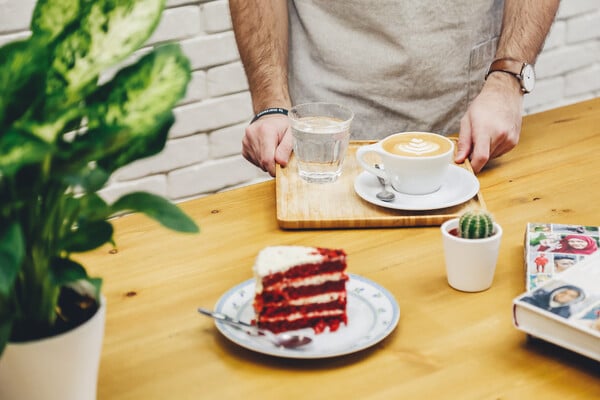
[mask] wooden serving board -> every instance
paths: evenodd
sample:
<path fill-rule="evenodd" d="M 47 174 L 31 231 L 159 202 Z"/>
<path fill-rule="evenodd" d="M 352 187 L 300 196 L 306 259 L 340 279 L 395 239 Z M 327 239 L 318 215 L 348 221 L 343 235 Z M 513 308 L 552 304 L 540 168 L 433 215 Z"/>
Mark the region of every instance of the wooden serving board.
<path fill-rule="evenodd" d="M 278 165 L 276 173 L 276 196 L 277 218 L 280 227 L 286 229 L 366 228 L 383 227 L 428 226 L 440 225 L 445 221 L 455 217 L 463 210 L 470 207 L 486 208 L 480 191 L 473 199 L 456 206 L 434 210 L 411 211 L 383 208 L 363 200 L 354 190 L 354 180 L 363 170 L 358 163 L 355 156 L 357 148 L 363 145 L 373 143 L 373 141 L 351 141 L 341 175 L 336 182 L 325 184 L 308 183 L 298 176 L 296 162 L 293 154 L 287 166 L 283 168 Z M 459 166 L 473 172 L 468 160 Z M 450 138 L 456 142 L 457 138 Z"/>

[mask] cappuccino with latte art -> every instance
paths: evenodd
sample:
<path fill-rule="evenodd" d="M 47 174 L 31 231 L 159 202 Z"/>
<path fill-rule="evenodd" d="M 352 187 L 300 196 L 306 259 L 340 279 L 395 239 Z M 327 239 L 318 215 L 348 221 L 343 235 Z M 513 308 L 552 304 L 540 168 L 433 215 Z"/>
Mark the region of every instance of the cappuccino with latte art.
<path fill-rule="evenodd" d="M 426 195 L 439 190 L 445 178 L 447 170 L 452 162 L 454 151 L 454 145 L 451 140 L 443 136 L 426 132 L 406 132 L 392 135 L 374 144 L 363 146 L 357 150 L 357 160 L 364 169 L 372 174 L 390 181 L 392 186 L 397 192 L 414 195 Z M 372 153 L 381 160 L 377 162 L 383 166 L 383 170 L 375 168 L 372 161 L 367 161 L 366 155 Z"/>

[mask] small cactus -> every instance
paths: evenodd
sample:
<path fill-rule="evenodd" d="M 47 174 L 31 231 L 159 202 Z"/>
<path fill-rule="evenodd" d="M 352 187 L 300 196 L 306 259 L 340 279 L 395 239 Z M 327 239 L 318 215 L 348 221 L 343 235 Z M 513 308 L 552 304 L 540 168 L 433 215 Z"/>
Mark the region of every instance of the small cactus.
<path fill-rule="evenodd" d="M 458 236 L 468 239 L 479 239 L 489 237 L 494 234 L 494 220 L 490 213 L 484 210 L 476 209 L 474 210 L 469 210 L 465 212 L 460 216 L 458 226 Z"/>

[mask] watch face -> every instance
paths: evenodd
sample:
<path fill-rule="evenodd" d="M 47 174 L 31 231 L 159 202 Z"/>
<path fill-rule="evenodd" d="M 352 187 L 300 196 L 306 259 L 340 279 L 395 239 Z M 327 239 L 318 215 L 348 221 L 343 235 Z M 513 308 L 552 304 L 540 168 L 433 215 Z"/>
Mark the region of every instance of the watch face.
<path fill-rule="evenodd" d="M 532 91 L 534 87 L 535 83 L 535 73 L 533 68 L 532 65 L 528 64 L 524 64 L 523 68 L 521 72 L 521 78 L 524 91 L 528 93 Z"/>

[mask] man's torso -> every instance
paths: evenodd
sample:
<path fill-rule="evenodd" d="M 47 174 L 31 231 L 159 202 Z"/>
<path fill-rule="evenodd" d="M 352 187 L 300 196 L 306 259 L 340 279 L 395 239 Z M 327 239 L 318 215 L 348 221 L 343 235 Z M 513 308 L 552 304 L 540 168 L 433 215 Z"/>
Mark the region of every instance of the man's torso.
<path fill-rule="evenodd" d="M 294 104 L 313 101 L 331 101 L 350 106 L 356 114 L 352 130 L 354 139 L 377 139 L 395 132 L 417 130 L 448 134 L 457 132 L 460 120 L 470 102 L 481 89 L 485 73 L 494 54 L 502 19 L 503 0 L 426 0 L 417 2 L 395 0 L 289 0 L 290 24 L 289 80 L 291 97 Z"/>

